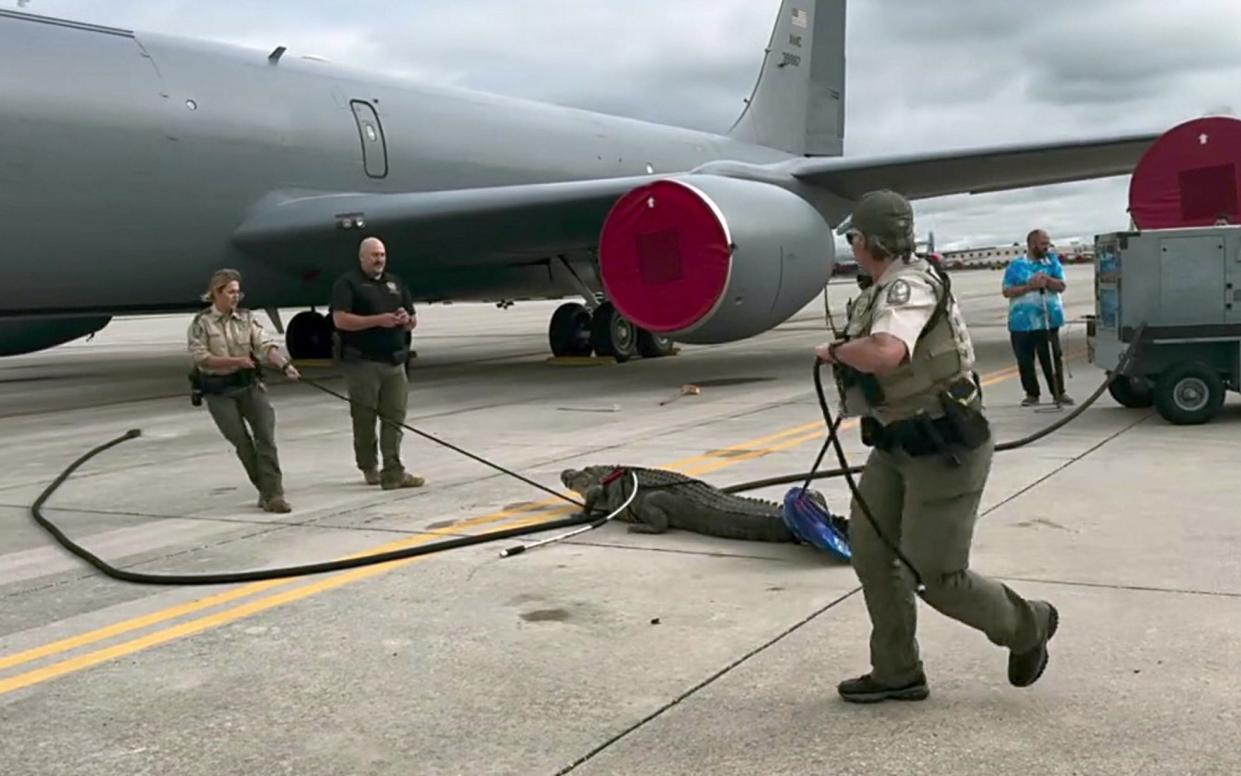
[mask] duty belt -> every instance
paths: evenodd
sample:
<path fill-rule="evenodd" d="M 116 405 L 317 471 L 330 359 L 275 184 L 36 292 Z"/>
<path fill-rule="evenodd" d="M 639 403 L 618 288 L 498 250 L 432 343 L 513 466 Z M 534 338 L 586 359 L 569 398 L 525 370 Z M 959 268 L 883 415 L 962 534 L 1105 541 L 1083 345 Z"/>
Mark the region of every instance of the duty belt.
<path fill-rule="evenodd" d="M 885 425 L 871 417 L 864 417 L 861 422 L 862 443 L 887 452 L 898 448 L 913 457 L 940 454 L 955 463 L 960 463 L 954 451 L 974 449 L 990 439 L 988 424 L 978 408 L 982 397 L 976 393 L 971 401 L 965 402 L 963 397 L 971 394 L 976 382 L 963 380 L 950 387 L 940 399 L 944 402 L 945 414 L 933 419 L 925 414 Z"/>
<path fill-rule="evenodd" d="M 394 365 L 403 363 L 408 360 L 408 351 L 404 348 L 393 351 L 376 352 L 372 351 L 366 351 L 351 345 L 342 345 L 340 358 L 344 361 L 369 361 Z"/>
<path fill-rule="evenodd" d="M 204 373 L 198 373 L 197 378 L 202 394 L 218 394 L 237 389 L 249 387 L 257 382 L 258 372 L 253 369 L 244 369 L 227 375 L 216 375 Z"/>

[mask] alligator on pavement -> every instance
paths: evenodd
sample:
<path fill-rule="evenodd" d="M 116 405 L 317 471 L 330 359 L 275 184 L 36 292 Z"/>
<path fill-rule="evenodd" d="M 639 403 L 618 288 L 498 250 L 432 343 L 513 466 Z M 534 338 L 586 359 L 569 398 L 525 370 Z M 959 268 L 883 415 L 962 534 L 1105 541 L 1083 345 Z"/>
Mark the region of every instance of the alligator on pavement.
<path fill-rule="evenodd" d="M 799 542 L 783 520 L 781 505 L 773 501 L 728 494 L 704 482 L 671 471 L 625 466 L 589 466 L 582 469 L 566 469 L 561 474 L 561 483 L 583 497 L 587 507 L 597 514 L 607 514 L 619 508 L 632 493 L 631 472 L 638 476 L 638 494 L 631 505 L 615 518 L 631 524 L 629 530 L 636 533 L 662 533 L 672 528 L 723 538 L 769 542 Z M 834 515 L 830 518 L 834 526 L 847 535 L 847 520 Z"/>

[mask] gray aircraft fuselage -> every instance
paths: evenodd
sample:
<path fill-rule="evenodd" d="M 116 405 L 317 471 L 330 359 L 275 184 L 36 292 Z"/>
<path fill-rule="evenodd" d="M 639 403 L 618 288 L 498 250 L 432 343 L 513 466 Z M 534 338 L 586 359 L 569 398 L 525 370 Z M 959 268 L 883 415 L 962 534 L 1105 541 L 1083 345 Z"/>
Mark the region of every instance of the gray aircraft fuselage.
<path fill-rule="evenodd" d="M 193 309 L 212 269 L 232 265 L 243 273 L 247 307 L 326 306 L 333 279 L 356 264 L 356 255 L 335 247 L 279 261 L 240 252 L 229 239 L 251 209 L 274 191 L 398 193 L 617 177 L 684 171 L 717 159 L 766 164 L 790 158 L 788 153 L 711 134 L 560 107 L 358 73 L 289 53 L 271 62 L 266 53 L 177 38 L 0 16 L 0 139 L 0 317 L 47 313 L 130 313 Z M 552 286 L 546 266 L 479 266 L 447 247 L 424 255 L 390 255 L 389 264 L 420 300 L 554 297 L 573 294 L 574 288 Z M 367 122 L 378 130 L 368 139 Z"/>

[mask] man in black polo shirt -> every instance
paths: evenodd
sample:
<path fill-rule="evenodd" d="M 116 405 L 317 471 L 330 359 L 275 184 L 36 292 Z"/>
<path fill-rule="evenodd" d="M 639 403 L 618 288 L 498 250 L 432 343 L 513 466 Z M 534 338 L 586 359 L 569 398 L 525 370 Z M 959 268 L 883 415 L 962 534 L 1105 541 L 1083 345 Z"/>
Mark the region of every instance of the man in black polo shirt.
<path fill-rule="evenodd" d="M 405 421 L 408 392 L 406 366 L 409 350 L 407 334 L 416 326 L 416 316 L 410 293 L 400 279 L 386 271 L 386 248 L 378 238 L 368 237 L 359 246 L 359 267 L 342 275 L 334 285 L 331 298 L 333 321 L 339 336 L 339 356 L 347 381 L 350 400 L 356 463 L 368 484 L 380 484 L 386 489 L 423 486 L 424 480 L 405 471 L 400 459 L 400 447 L 404 432 L 399 424 Z M 375 408 L 381 417 L 378 446 L 383 458 L 382 472 L 378 469 Z"/>

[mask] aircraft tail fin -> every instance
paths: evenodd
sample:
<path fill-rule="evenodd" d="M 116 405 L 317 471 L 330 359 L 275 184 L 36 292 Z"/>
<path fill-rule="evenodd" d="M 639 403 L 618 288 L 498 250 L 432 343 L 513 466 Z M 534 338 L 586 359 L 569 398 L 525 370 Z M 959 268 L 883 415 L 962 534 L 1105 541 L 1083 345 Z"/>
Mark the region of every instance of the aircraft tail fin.
<path fill-rule="evenodd" d="M 842 156 L 843 150 L 845 107 L 845 38 L 846 0 L 783 0 L 756 86 L 745 109 L 727 135 L 734 139 L 808 156 Z"/>

